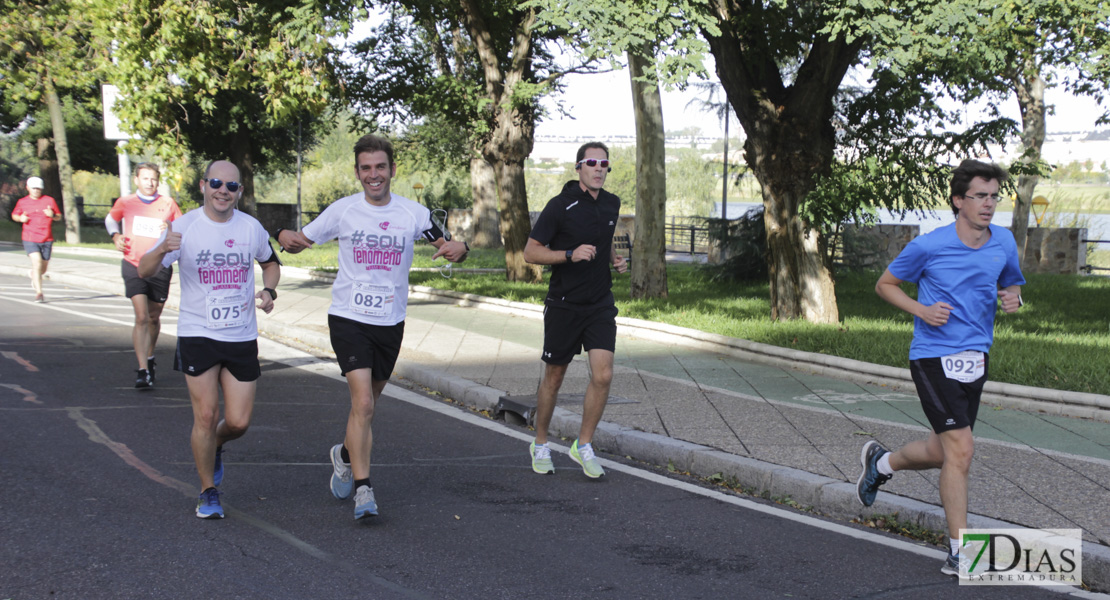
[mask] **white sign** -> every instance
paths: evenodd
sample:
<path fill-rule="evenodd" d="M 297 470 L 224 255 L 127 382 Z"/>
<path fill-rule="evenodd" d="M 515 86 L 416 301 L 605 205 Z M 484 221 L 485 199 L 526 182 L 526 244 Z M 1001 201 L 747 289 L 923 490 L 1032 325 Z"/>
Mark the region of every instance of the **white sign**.
<path fill-rule="evenodd" d="M 115 85 L 105 84 L 102 87 L 103 118 L 105 135 L 105 139 L 110 140 L 124 140 L 133 139 L 137 137 L 120 130 L 120 120 L 114 112 L 114 107 L 120 96 L 119 90 Z"/>

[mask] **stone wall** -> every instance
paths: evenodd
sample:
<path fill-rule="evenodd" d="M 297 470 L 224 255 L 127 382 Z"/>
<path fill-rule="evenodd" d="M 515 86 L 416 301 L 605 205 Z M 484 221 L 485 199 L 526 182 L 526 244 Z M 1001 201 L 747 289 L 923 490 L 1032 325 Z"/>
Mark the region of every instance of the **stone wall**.
<path fill-rule="evenodd" d="M 857 268 L 882 270 L 894 260 L 897 256 L 919 233 L 920 227 L 915 224 L 882 224 L 867 226 L 859 226 L 850 223 L 842 228 L 835 262 Z"/>
<path fill-rule="evenodd" d="M 1086 265 L 1086 245 L 1081 241 L 1088 238 L 1088 230 L 1084 228 L 1049 228 L 1029 227 L 1023 267 L 1024 273 L 1053 273 L 1076 274 Z"/>

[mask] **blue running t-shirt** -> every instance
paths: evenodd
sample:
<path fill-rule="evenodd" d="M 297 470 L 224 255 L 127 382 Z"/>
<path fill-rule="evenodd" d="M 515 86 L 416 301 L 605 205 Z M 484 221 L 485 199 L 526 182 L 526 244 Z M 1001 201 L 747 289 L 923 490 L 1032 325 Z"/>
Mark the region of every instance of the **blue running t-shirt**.
<path fill-rule="evenodd" d="M 889 266 L 890 273 L 901 280 L 918 284 L 917 300 L 927 307 L 941 301 L 953 306 L 948 322 L 941 327 L 934 327 L 915 316 L 914 334 L 909 353 L 909 360 L 939 357 L 967 350 L 988 352 L 993 342 L 993 328 L 999 288 L 1024 284 L 1013 235 L 1009 230 L 990 224 L 991 238 L 979 249 L 968 248 L 959 238 L 955 222 L 914 239 Z"/>

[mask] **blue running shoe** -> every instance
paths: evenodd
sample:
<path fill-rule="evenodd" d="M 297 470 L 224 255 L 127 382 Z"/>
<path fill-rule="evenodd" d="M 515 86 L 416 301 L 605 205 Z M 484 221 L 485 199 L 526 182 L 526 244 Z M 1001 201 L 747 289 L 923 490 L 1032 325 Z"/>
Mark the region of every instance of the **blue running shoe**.
<path fill-rule="evenodd" d="M 893 476 L 881 474 L 876 466 L 881 456 L 890 453 L 877 442 L 873 440 L 866 443 L 863 447 L 861 453 L 862 472 L 857 483 L 857 497 L 861 504 L 866 507 L 872 505 L 877 495 L 878 488 Z"/>
<path fill-rule="evenodd" d="M 222 446 L 218 446 L 216 450 L 214 466 L 213 480 L 214 486 L 219 486 L 222 482 L 224 471 L 222 459 Z"/>
<path fill-rule="evenodd" d="M 359 487 L 355 494 L 355 504 L 354 517 L 356 521 L 367 517 L 378 515 L 378 510 L 373 491 L 370 487 L 364 485 Z"/>
<path fill-rule="evenodd" d="M 196 511 L 196 517 L 204 519 L 221 519 L 225 517 L 219 498 L 220 493 L 214 488 L 208 488 L 199 495 Z"/>
<path fill-rule="evenodd" d="M 342 461 L 342 444 L 338 444 L 333 446 L 330 452 L 330 456 L 333 467 L 333 472 L 330 482 L 330 489 L 336 499 L 345 499 L 350 496 L 352 490 L 353 480 L 350 465 Z"/>

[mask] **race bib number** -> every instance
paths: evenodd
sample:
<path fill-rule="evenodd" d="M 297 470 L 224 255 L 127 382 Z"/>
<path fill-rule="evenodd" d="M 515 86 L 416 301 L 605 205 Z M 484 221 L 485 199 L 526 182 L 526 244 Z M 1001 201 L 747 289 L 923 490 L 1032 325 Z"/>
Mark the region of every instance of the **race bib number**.
<path fill-rule="evenodd" d="M 137 236 L 158 239 L 163 229 L 164 222 L 159 219 L 145 216 L 134 216 L 132 222 L 131 232 L 133 236 Z"/>
<path fill-rule="evenodd" d="M 354 282 L 351 299 L 349 307 L 352 312 L 368 316 L 379 317 L 388 316 L 392 314 L 394 298 L 393 286 L 385 285 L 377 285 L 361 282 Z"/>
<path fill-rule="evenodd" d="M 982 377 L 985 371 L 985 357 L 983 352 L 970 350 L 942 357 L 941 362 L 946 377 L 958 381 L 967 383 L 975 381 Z"/>
<path fill-rule="evenodd" d="M 223 295 L 209 294 L 206 299 L 207 321 L 207 327 L 211 329 L 221 329 L 245 326 L 254 307 L 250 296 L 244 292 L 240 291 L 231 295 Z"/>

